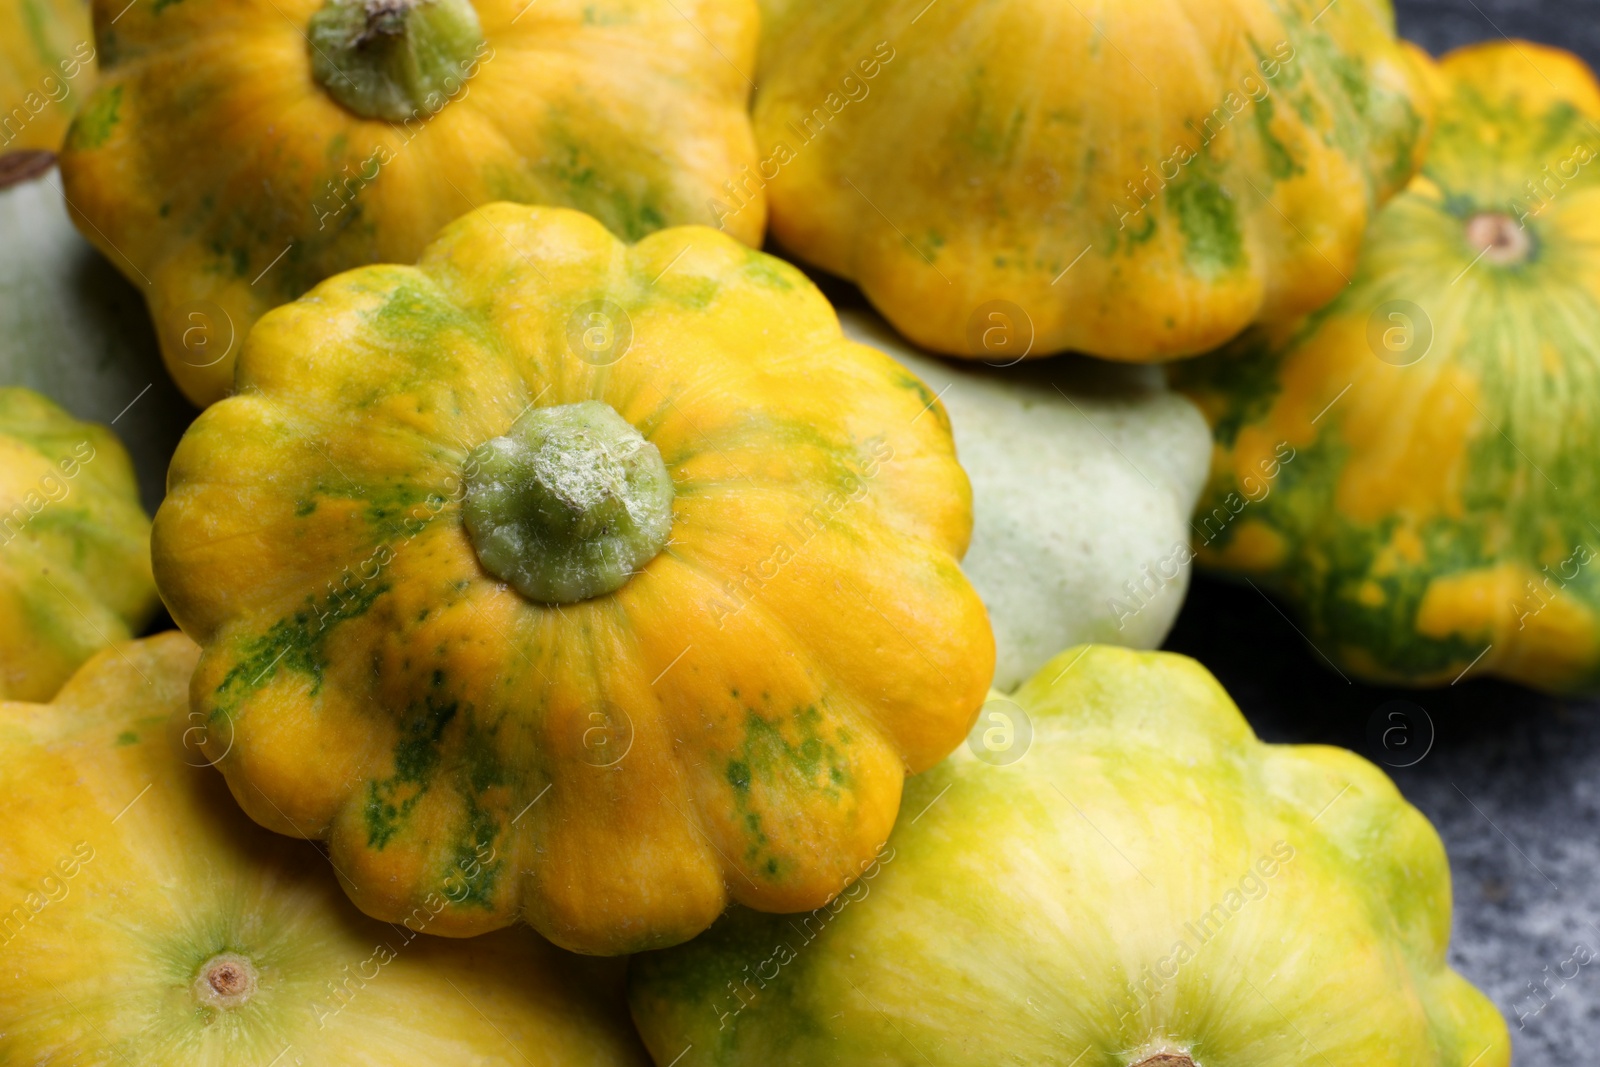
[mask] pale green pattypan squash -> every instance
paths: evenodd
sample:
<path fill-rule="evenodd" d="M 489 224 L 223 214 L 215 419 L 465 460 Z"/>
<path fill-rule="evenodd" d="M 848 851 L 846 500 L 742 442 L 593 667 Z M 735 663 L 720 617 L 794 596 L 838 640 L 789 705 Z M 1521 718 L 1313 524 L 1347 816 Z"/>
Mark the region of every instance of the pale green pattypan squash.
<path fill-rule="evenodd" d="M 1064 646 L 1095 641 L 1149 649 L 1162 643 L 1182 604 L 1190 576 L 1189 517 L 1207 476 L 1209 433 L 1198 408 L 1181 395 L 1165 390 L 1155 370 L 1067 357 L 1003 367 L 941 360 L 912 347 L 871 311 L 845 300 L 839 312 L 846 334 L 885 351 L 920 377 L 948 410 L 961 463 L 972 481 L 975 521 L 964 568 L 989 610 L 997 644 L 996 687 L 1012 689 Z"/>
<path fill-rule="evenodd" d="M 780 917 L 735 909 L 698 940 L 633 960 L 630 992 L 635 1021 L 657 1063 L 677 1067 L 830 1067 L 1506 1067 L 1511 1056 L 1506 1026 L 1488 1000 L 1446 964 L 1451 905 L 1449 865 L 1437 834 L 1377 768 L 1342 748 L 1262 744 L 1213 677 L 1186 657 L 1092 645 L 1063 652 L 1013 696 L 993 698 L 981 717 L 1011 743 L 973 745 L 908 783 L 896 831 L 849 890 L 812 912 Z"/>

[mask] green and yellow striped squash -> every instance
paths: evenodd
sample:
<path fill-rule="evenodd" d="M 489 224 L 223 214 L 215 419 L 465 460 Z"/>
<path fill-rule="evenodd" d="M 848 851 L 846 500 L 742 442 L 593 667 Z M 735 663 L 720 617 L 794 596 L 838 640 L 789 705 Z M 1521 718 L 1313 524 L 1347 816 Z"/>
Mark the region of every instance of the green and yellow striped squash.
<path fill-rule="evenodd" d="M 447 226 L 416 267 L 376 266 L 343 273 L 261 320 L 244 348 L 235 395 L 207 409 L 179 445 L 153 535 L 156 578 L 176 622 L 205 648 L 193 687 L 195 712 L 234 745 L 220 767 L 249 814 L 279 832 L 324 839 L 352 897 L 368 914 L 393 921 L 440 887 L 459 857 L 490 846 L 505 859 L 478 892 L 443 911 L 436 928 L 466 936 L 525 919 L 560 945 L 598 954 L 675 944 L 705 929 L 732 899 L 769 912 L 811 908 L 841 890 L 890 833 L 906 774 L 932 766 L 964 738 L 994 673 L 994 645 L 985 610 L 958 565 L 972 530 L 971 491 L 937 398 L 885 354 L 845 339 L 832 307 L 798 270 L 705 227 L 673 227 L 628 247 L 580 212 L 499 203 Z M 531 454 L 528 470 L 501 461 Z"/>
<path fill-rule="evenodd" d="M 159 607 L 149 556 L 151 521 L 141 507 L 135 474 L 126 450 L 108 427 L 78 421 L 46 398 L 22 387 L 0 388 L 0 699 L 47 701 L 79 666 L 98 650 L 138 633 Z"/>
<path fill-rule="evenodd" d="M 464 942 L 430 936 L 428 908 L 393 926 L 362 917 L 343 897 L 324 857 L 308 844 L 279 838 L 255 826 L 240 812 L 194 743 L 205 730 L 189 713 L 186 691 L 199 651 L 182 634 L 170 633 L 104 650 L 84 666 L 50 705 L 0 702 L 0 951 L 0 1062 L 106 1064 L 147 1067 L 418 1067 L 517 1064 L 527 1067 L 640 1067 L 647 1062 L 627 1019 L 619 975 L 608 963 L 565 954 L 525 929 Z M 457 871 L 458 894 L 482 877 L 483 864 Z"/>
<path fill-rule="evenodd" d="M 88 0 L 0 0 L 0 153 L 27 150 L 55 150 L 60 147 L 75 109 L 94 86 L 95 55 Z"/>
<path fill-rule="evenodd" d="M 1261 744 L 1215 678 L 1187 657 L 1083 645 L 1060 654 L 1010 698 L 992 697 L 969 746 L 908 785 L 904 815 L 888 844 L 848 892 L 808 914 L 769 917 L 736 908 L 695 942 L 634 958 L 629 977 L 633 1015 L 656 1062 L 684 1067 L 758 1067 L 775 1063 L 896 1067 L 1299 1067 L 1506 1067 L 1511 1058 L 1507 1028 L 1488 1000 L 1445 963 L 1451 905 L 1449 866 L 1436 832 L 1377 768 L 1342 748 Z"/>
<path fill-rule="evenodd" d="M 475 207 L 499 200 L 572 207 L 590 213 L 628 241 L 670 225 L 713 221 L 708 205 L 721 183 L 755 161 L 747 98 L 759 33 L 755 0 L 141 0 L 94 0 L 102 79 L 68 136 L 61 167 L 79 229 L 146 293 L 168 367 L 187 396 L 202 407 L 228 392 L 239 348 L 255 320 L 337 272 L 373 262 L 412 262 L 441 226 Z M 765 210 L 758 204 L 727 229 L 743 241 L 760 244 Z"/>
<path fill-rule="evenodd" d="M 1593 690 L 1600 682 L 1600 377 L 1600 86 L 1578 58 L 1520 41 L 1473 46 L 1443 59 L 1438 133 L 1422 174 L 1377 217 L 1350 286 L 1333 304 L 1302 322 L 1248 335 L 1218 354 L 1172 370 L 1215 427 L 1213 477 L 1194 521 L 1201 564 L 1251 579 L 1294 605 L 1312 644 L 1345 671 L 1372 680 L 1424 685 L 1489 674 L 1556 691 Z"/>
<path fill-rule="evenodd" d="M 857 282 L 875 306 L 909 339 L 933 351 L 961 356 L 1040 355 L 1071 349 L 1116 360 L 1147 362 L 1202 353 L 1254 323 L 1306 313 L 1334 297 L 1345 283 L 1372 212 L 1410 179 L 1428 135 L 1432 109 L 1415 52 L 1395 39 L 1389 0 L 939 0 L 767 2 L 754 120 L 760 162 L 726 190 L 719 212 L 731 226 L 768 199 L 774 238 L 806 262 Z"/>

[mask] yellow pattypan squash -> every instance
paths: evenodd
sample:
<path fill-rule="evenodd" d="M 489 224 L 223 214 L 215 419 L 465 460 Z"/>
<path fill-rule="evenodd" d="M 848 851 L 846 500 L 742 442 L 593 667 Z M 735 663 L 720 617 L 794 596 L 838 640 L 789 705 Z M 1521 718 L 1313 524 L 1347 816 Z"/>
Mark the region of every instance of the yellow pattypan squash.
<path fill-rule="evenodd" d="M 718 213 L 731 226 L 770 202 L 773 235 L 809 263 L 855 281 L 902 334 L 932 351 L 986 358 L 1000 350 L 1038 355 L 1072 349 L 1119 360 L 1148 361 L 1196 354 L 1223 342 L 1254 321 L 1304 313 L 1329 300 L 1345 285 L 1372 210 L 1407 182 L 1427 137 L 1431 107 L 1416 61 L 1395 38 L 1389 0 L 1125 0 L 1079 3 L 1032 0 L 893 0 L 864 7 L 855 0 L 768 1 L 754 116 L 759 162 L 725 191 Z"/>
<path fill-rule="evenodd" d="M 61 163 L 67 192 L 81 230 L 146 293 L 168 367 L 188 397 L 203 406 L 227 392 L 240 345 L 257 317 L 337 272 L 371 262 L 411 262 L 441 226 L 472 208 L 497 200 L 569 206 L 588 212 L 630 241 L 672 224 L 713 221 L 708 203 L 724 181 L 755 160 L 746 106 L 759 17 L 752 0 L 292 0 L 242 5 L 233 0 L 95 0 L 102 80 L 72 129 Z M 760 243 L 765 213 L 756 206 L 728 231 L 749 243 Z"/>
<path fill-rule="evenodd" d="M 134 471 L 125 449 L 108 428 L 78 421 L 44 397 L 24 388 L 0 388 L 0 699 L 47 701 L 86 658 L 112 642 L 127 640 L 151 618 L 159 606 L 149 558 L 150 519 L 141 508 Z"/>
<path fill-rule="evenodd" d="M 844 339 L 832 308 L 799 271 L 702 226 L 670 229 L 627 247 L 592 219 L 570 210 L 494 204 L 448 226 L 415 266 L 376 266 L 344 273 L 261 320 L 241 356 L 236 394 L 206 411 L 180 443 L 154 533 L 156 577 L 176 621 L 205 648 L 192 693 L 234 793 L 255 819 L 281 832 L 325 839 L 350 894 L 369 915 L 393 920 L 439 889 L 459 858 L 490 847 L 505 859 L 478 891 L 436 918 L 439 930 L 470 935 L 524 918 L 562 946 L 610 954 L 684 941 L 708 925 L 731 899 L 771 912 L 814 907 L 841 889 L 890 832 L 905 774 L 930 767 L 964 738 L 994 670 L 994 645 L 983 607 L 958 566 L 971 530 L 970 493 L 937 398 L 884 354 Z"/>
<path fill-rule="evenodd" d="M 1594 401 L 1600 356 L 1600 85 L 1579 59 L 1563 52 L 1521 41 L 1473 46 L 1443 59 L 1438 134 L 1421 176 L 1377 216 L 1352 286 L 1331 306 L 1301 323 L 1251 333 L 1217 355 L 1178 369 L 1178 382 L 1207 410 L 1216 443 L 1212 479 L 1194 522 L 1201 563 L 1248 577 L 1296 605 L 1312 645 L 1344 671 L 1382 681 L 1442 685 L 1470 675 L 1493 674 L 1554 691 L 1591 690 L 1600 685 L 1600 415 Z"/>
<path fill-rule="evenodd" d="M 0 154 L 25 150 L 54 150 L 59 148 L 75 110 L 94 85 L 95 55 L 88 0 L 0 0 Z"/>
<path fill-rule="evenodd" d="M 431 937 L 426 906 L 394 926 L 361 916 L 342 896 L 324 858 L 312 846 L 272 836 L 249 823 L 194 745 L 204 729 L 187 709 L 186 688 L 199 652 L 188 639 L 172 632 L 100 652 L 48 706 L 0 703 L 0 941 L 0 1062 L 114 1064 L 136 1067 L 427 1067 L 492 1063 L 544 1067 L 638 1067 L 646 1062 L 628 1023 L 617 979 L 605 965 L 561 952 L 524 929 L 468 942 Z M 456 871 L 456 896 L 483 878 L 485 855 Z"/>
<path fill-rule="evenodd" d="M 1511 1061 L 1507 1028 L 1489 1001 L 1446 964 L 1451 904 L 1449 868 L 1439 837 L 1378 769 L 1342 748 L 1261 744 L 1217 681 L 1194 661 L 1175 655 L 1087 645 L 1060 654 L 1011 697 L 986 704 L 968 747 L 908 785 L 903 816 L 888 843 L 847 892 L 807 914 L 778 917 L 735 909 L 698 940 L 632 961 L 633 1015 L 657 1063 L 689 1067 L 766 1067 L 772 1063 L 896 1067 L 1308 1067 L 1505 1067 Z"/>

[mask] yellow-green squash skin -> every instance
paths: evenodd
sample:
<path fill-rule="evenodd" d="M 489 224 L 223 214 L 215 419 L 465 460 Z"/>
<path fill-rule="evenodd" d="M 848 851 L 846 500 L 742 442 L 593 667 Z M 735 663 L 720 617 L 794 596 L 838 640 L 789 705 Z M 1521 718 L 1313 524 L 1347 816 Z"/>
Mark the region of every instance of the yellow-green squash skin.
<path fill-rule="evenodd" d="M 249 822 L 199 748 L 204 725 L 189 714 L 186 690 L 199 650 L 178 632 L 101 651 L 78 672 L 50 705 L 0 702 L 0 957 L 0 1061 L 9 1064 L 118 1064 L 129 1067 L 419 1067 L 515 1063 L 527 1067 L 641 1067 L 646 1061 L 625 1016 L 619 978 L 605 963 L 564 954 L 524 929 L 464 943 L 432 936 L 430 907 L 391 925 L 366 919 L 345 900 L 325 857 L 308 844 L 274 836 Z M 461 896 L 484 877 L 486 854 L 457 870 L 452 892 Z"/>
<path fill-rule="evenodd" d="M 76 668 L 98 650 L 136 634 L 159 608 L 149 554 L 151 523 L 140 504 L 134 469 L 126 451 L 109 427 L 78 421 L 46 398 L 25 388 L 0 388 L 0 699 L 47 701 Z"/>
<path fill-rule="evenodd" d="M 755 0 L 262 0 L 96 0 L 93 7 L 102 78 L 72 127 L 60 163 L 79 229 L 146 295 L 168 368 L 189 399 L 204 407 L 227 393 L 243 341 L 257 318 L 340 271 L 375 262 L 412 262 L 442 225 L 495 200 L 559 205 L 587 212 L 629 241 L 672 225 L 712 222 L 708 205 L 724 181 L 755 161 L 747 101 L 759 30 Z M 759 246 L 766 220 L 758 204 L 727 231 Z M 418 61 L 390 68 L 380 52 L 414 50 Z"/>
<path fill-rule="evenodd" d="M 1206 411 L 1216 439 L 1212 480 L 1193 521 L 1201 565 L 1247 578 L 1292 605 L 1309 640 L 1347 675 L 1422 686 L 1490 674 L 1552 691 L 1593 691 L 1600 682 L 1600 266 L 1600 91 L 1590 70 L 1568 53 L 1522 42 L 1478 45 L 1447 56 L 1438 66 L 1441 102 L 1435 143 L 1421 175 L 1377 217 L 1351 285 L 1333 304 L 1302 322 L 1254 333 L 1211 357 L 1173 369 L 1176 380 Z"/>
<path fill-rule="evenodd" d="M 736 909 L 695 942 L 633 960 L 629 987 L 634 1016 L 656 1062 L 687 1067 L 748 1067 L 778 1063 L 897 1067 L 1506 1067 L 1511 1053 L 1505 1024 L 1486 998 L 1445 965 L 1451 902 L 1446 854 L 1430 825 L 1374 766 L 1340 748 L 1262 745 L 1214 678 L 1187 657 L 1084 645 L 1058 655 L 1010 698 L 991 697 L 970 745 L 910 784 L 893 838 L 848 891 L 812 913 L 770 917 Z"/>
<path fill-rule="evenodd" d="M 719 215 L 730 228 L 767 203 L 775 241 L 802 260 L 854 281 L 901 334 L 934 352 L 998 361 L 1070 350 L 1123 361 L 1156 362 L 1208 351 L 1254 322 L 1307 313 L 1344 287 L 1372 212 L 1411 178 L 1429 134 L 1432 107 L 1415 50 L 1396 40 L 1389 0 L 938 0 L 767 2 L 754 115 L 759 163 L 719 196 Z"/>
<path fill-rule="evenodd" d="M 203 412 L 178 447 L 152 542 L 157 581 L 176 622 L 205 648 L 192 690 L 196 714 L 237 738 L 221 768 L 246 811 L 273 830 L 325 840 L 353 898 L 369 915 L 394 921 L 441 887 L 458 858 L 490 846 L 503 858 L 477 894 L 449 904 L 436 929 L 463 937 L 525 920 L 561 946 L 602 955 L 661 947 L 694 937 L 733 900 L 770 912 L 814 907 L 844 887 L 893 827 L 903 782 L 961 744 L 994 674 L 994 643 L 984 606 L 958 565 L 972 531 L 971 490 L 937 397 L 885 354 L 845 338 L 832 307 L 798 270 L 706 227 L 672 227 L 629 246 L 577 211 L 496 203 L 451 223 L 415 266 L 376 266 L 343 273 L 261 320 L 242 354 L 236 393 Z"/>
<path fill-rule="evenodd" d="M 0 154 L 31 150 L 54 151 L 60 147 L 74 112 L 94 86 L 96 52 L 91 28 L 89 4 L 84 0 L 0 0 Z"/>

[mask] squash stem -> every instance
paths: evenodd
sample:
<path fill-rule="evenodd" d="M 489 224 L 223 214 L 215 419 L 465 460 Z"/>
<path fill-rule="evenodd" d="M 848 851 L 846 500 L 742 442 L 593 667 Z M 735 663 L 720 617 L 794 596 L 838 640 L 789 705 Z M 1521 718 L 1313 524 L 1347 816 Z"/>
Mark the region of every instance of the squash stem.
<path fill-rule="evenodd" d="M 1492 264 L 1507 265 L 1524 262 L 1532 251 L 1533 240 L 1527 229 L 1510 215 L 1498 212 L 1482 212 L 1469 218 L 1466 225 L 1466 235 L 1469 244 L 1480 251 L 1483 259 Z"/>
<path fill-rule="evenodd" d="M 589 401 L 527 410 L 506 433 L 475 448 L 465 463 L 463 518 L 483 568 L 535 602 L 553 604 L 578 602 L 617 590 L 659 553 L 671 534 L 674 487 L 658 449 L 604 402 Z"/>
<path fill-rule="evenodd" d="M 237 953 L 225 952 L 209 958 L 200 968 L 192 987 L 196 1000 L 204 1006 L 217 1010 L 226 1011 L 241 1007 L 253 997 L 258 987 L 259 977 L 254 963 L 248 958 Z"/>
<path fill-rule="evenodd" d="M 56 153 L 46 150 L 17 150 L 0 155 L 0 191 L 4 190 L 34 179 L 48 172 L 56 163 Z"/>
<path fill-rule="evenodd" d="M 307 35 L 314 78 L 333 99 L 360 117 L 400 123 L 430 118 L 459 95 L 474 72 L 485 45 L 477 13 L 469 0 L 330 0 L 310 19 Z"/>

